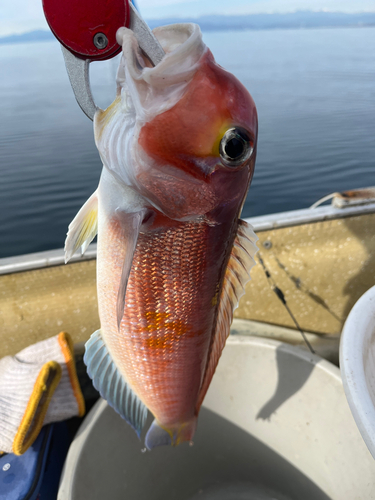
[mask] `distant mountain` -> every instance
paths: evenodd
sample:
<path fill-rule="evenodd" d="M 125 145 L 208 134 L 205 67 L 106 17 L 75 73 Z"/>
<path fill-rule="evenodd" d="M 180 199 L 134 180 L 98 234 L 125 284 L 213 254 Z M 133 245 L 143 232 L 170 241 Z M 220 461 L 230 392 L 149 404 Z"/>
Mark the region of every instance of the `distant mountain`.
<path fill-rule="evenodd" d="M 41 30 L 33 31 L 21 34 L 17 34 L 4 37 L 0 37 L 0 44 L 28 43 L 29 42 L 49 41 L 55 38 L 51 31 Z"/>
<path fill-rule="evenodd" d="M 371 13 L 366 13 L 350 14 L 335 12 L 323 12 L 299 11 L 294 13 L 278 14 L 258 14 L 231 16 L 212 15 L 208 16 L 203 16 L 197 19 L 191 18 L 178 19 L 174 18 L 166 19 L 153 19 L 148 21 L 150 28 L 158 26 L 180 22 L 194 22 L 200 25 L 202 30 L 220 31 L 221 30 L 243 30 L 250 29 L 254 30 L 271 29 L 292 29 L 315 28 L 342 27 L 354 27 L 375 26 L 375 12 Z"/>
<path fill-rule="evenodd" d="M 360 27 L 375 26 L 375 12 L 368 12 L 352 14 L 333 12 L 323 12 L 299 11 L 294 13 L 278 14 L 258 14 L 231 16 L 215 15 L 204 16 L 197 18 L 177 18 L 151 19 L 147 21 L 151 28 L 164 25 L 182 22 L 193 22 L 199 24 L 202 30 L 210 31 L 235 30 L 291 29 L 325 28 L 334 27 Z M 17 35 L 12 35 L 0 38 L 0 44 L 27 43 L 37 41 L 49 41 L 55 38 L 50 31 L 39 30 Z"/>

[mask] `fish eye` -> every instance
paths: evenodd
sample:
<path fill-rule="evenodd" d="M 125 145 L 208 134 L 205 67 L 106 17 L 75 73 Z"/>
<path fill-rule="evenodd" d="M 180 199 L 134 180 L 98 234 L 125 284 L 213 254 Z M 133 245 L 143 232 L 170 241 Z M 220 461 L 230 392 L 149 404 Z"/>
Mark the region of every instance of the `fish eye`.
<path fill-rule="evenodd" d="M 227 130 L 221 140 L 219 149 L 222 162 L 227 166 L 234 167 L 240 165 L 251 157 L 254 148 L 252 139 L 246 130 L 241 127 L 234 127 Z"/>

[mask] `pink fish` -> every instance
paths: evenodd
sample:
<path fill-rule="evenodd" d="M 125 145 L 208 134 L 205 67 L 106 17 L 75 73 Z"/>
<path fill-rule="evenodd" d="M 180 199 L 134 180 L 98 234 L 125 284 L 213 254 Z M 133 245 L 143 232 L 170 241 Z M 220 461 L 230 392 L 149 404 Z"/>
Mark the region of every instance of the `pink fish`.
<path fill-rule="evenodd" d="M 167 54 L 155 68 L 142 55 L 132 31 L 123 28 L 117 33 L 124 50 L 117 78 L 117 98 L 107 110 L 97 112 L 94 121 L 96 143 L 104 165 L 98 189 L 85 204 L 70 225 L 66 243 L 67 261 L 80 246 L 83 252 L 98 232 L 97 275 L 98 300 L 101 329 L 94 333 L 86 345 L 85 361 L 95 386 L 112 407 L 133 426 L 139 435 L 149 410 L 155 418 L 146 436 L 146 445 L 149 449 L 162 444 L 176 445 L 192 439 L 196 428 L 198 414 L 228 336 L 234 310 L 248 280 L 256 248 L 256 237 L 249 226 L 239 218 L 254 170 L 257 135 L 257 112 L 250 94 L 236 78 L 218 65 L 202 40 L 199 26 L 192 24 L 178 24 L 153 30 Z"/>

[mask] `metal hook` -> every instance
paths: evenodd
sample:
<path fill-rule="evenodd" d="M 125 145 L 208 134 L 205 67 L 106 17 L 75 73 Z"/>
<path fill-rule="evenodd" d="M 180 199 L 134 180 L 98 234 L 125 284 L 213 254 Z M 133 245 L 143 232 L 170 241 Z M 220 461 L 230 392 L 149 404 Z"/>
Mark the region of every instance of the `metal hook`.
<path fill-rule="evenodd" d="M 93 120 L 95 113 L 98 108 L 94 100 L 91 89 L 89 75 L 89 69 L 90 59 L 81 59 L 77 57 L 62 45 L 62 50 L 69 79 L 75 96 L 78 103 L 82 110 L 90 120 Z M 138 41 L 140 47 L 150 60 L 155 66 L 161 61 L 165 54 L 165 52 L 145 21 L 142 18 L 132 3 L 130 3 L 131 14 L 129 27 L 134 33 Z"/>

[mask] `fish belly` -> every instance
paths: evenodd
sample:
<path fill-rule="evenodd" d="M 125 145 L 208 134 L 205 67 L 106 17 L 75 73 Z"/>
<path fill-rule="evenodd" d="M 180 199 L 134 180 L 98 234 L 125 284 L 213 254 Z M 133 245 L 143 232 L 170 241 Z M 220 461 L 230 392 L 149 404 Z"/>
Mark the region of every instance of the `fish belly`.
<path fill-rule="evenodd" d="M 219 293 L 229 246 L 218 238 L 217 230 L 205 223 L 175 223 L 168 227 L 139 233 L 127 286 L 124 313 L 118 329 L 115 308 L 118 292 L 118 285 L 121 275 L 124 250 L 116 237 L 119 233 L 115 221 L 104 236 L 108 262 L 98 270 L 98 296 L 103 338 L 119 369 L 136 393 L 161 424 L 168 426 L 189 421 L 197 414 L 197 402 L 205 371 L 215 325 Z M 98 259 L 107 257 L 99 254 Z"/>

